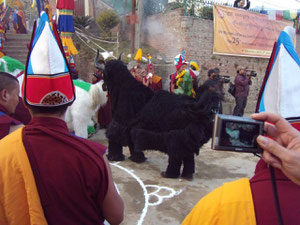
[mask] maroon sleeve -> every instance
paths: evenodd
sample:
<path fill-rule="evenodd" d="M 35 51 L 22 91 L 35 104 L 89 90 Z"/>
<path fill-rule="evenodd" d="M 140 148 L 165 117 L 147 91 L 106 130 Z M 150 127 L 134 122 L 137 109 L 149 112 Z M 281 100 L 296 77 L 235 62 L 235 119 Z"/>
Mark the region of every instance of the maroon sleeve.
<path fill-rule="evenodd" d="M 100 205 L 101 206 L 107 193 L 108 189 L 108 181 L 109 183 L 108 174 L 108 169 L 106 166 L 103 156 L 105 155 L 107 148 L 107 147 L 101 144 L 95 142 L 89 141 L 91 146 L 99 155 L 98 165 L 99 167 L 99 172 L 102 179 L 101 180 L 99 183 L 99 185 L 98 190 L 99 190 L 97 198 Z M 95 179 L 99 180 L 97 178 L 97 177 Z"/>
<path fill-rule="evenodd" d="M 17 104 L 16 110 L 14 115 L 12 115 L 15 119 L 21 122 L 25 125 L 29 124 L 29 122 L 30 122 L 32 118 L 30 113 L 28 109 L 25 106 L 22 99 L 20 97 L 19 101 L 18 106 Z"/>
<path fill-rule="evenodd" d="M 11 125 L 17 125 L 21 124 L 20 122 L 5 114 L 3 114 L 0 110 L 0 139 L 1 139 L 7 135 L 9 134 L 9 130 Z"/>
<path fill-rule="evenodd" d="M 5 136 L 9 134 L 9 132 L 10 124 L 8 123 L 1 123 L 0 121 L 0 140 L 5 137 Z"/>
<path fill-rule="evenodd" d="M 249 84 L 249 79 L 244 78 L 241 76 L 237 76 L 235 79 L 235 84 L 242 85 L 243 86 L 247 86 L 245 85 Z"/>

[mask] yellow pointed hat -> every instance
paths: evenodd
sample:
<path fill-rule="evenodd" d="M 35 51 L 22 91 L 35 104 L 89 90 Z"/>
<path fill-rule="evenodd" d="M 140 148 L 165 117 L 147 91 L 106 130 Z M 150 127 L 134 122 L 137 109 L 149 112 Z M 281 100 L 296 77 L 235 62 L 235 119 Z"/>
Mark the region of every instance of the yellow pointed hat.
<path fill-rule="evenodd" d="M 142 53 L 143 55 L 142 50 L 143 49 L 139 48 L 134 59 L 134 60 L 139 61 L 143 60 L 142 59 Z"/>

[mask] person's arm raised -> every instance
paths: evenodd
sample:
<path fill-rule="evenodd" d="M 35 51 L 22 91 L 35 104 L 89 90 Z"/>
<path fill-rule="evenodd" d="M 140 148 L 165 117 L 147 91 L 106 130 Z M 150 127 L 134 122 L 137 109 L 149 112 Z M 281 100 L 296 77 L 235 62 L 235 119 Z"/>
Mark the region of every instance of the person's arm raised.
<path fill-rule="evenodd" d="M 297 184 L 300 185 L 300 133 L 294 128 L 283 118 L 277 114 L 269 113 L 263 112 L 265 113 L 253 114 L 251 117 L 254 119 L 266 121 L 271 123 L 265 123 L 265 129 L 267 137 L 262 136 L 260 135 L 257 139 L 258 144 L 264 149 L 263 158 L 265 162 L 276 168 L 281 169 L 284 174 Z"/>

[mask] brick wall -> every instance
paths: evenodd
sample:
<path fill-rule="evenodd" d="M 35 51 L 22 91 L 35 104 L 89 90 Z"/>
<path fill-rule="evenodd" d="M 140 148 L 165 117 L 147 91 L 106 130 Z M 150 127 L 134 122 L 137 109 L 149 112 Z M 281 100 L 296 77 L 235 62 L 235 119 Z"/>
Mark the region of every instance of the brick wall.
<path fill-rule="evenodd" d="M 202 80 L 207 79 L 207 71 L 211 68 L 218 67 L 222 75 L 230 75 L 232 81 L 236 74 L 236 69 L 238 65 L 247 66 L 249 69 L 257 71 L 257 77 L 251 79 L 253 83 L 251 87 L 248 99 L 248 103 L 246 109 L 246 113 L 251 113 L 255 111 L 258 94 L 266 68 L 268 63 L 268 59 L 247 57 L 231 56 L 213 55 L 213 21 L 192 17 L 188 17 L 182 16 L 183 12 L 182 9 L 176 9 L 163 14 L 158 14 L 147 18 L 143 27 L 144 34 L 141 40 L 156 49 L 157 49 L 166 56 L 167 60 L 172 61 L 175 56 L 185 50 L 187 59 L 190 60 L 195 60 L 200 64 Z M 168 89 L 168 85 L 169 75 L 175 71 L 175 66 L 171 65 L 158 65 L 157 68 L 158 73 L 163 77 L 164 84 L 163 85 L 164 89 Z M 234 106 L 234 99 L 228 92 L 225 97 L 224 106 L 224 113 L 231 113 Z M 300 38 L 298 35 L 297 44 L 297 52 L 300 53 Z M 227 93 L 228 86 L 226 83 L 225 88 Z"/>

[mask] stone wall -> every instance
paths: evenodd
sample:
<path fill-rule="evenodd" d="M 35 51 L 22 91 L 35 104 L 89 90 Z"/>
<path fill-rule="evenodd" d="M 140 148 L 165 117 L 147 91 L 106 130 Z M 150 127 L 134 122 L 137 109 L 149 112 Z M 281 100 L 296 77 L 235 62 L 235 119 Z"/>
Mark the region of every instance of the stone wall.
<path fill-rule="evenodd" d="M 185 50 L 187 60 L 195 60 L 200 64 L 202 80 L 207 79 L 207 73 L 208 69 L 218 67 L 221 75 L 230 75 L 233 82 L 236 73 L 236 69 L 239 65 L 248 67 L 249 69 L 257 71 L 257 77 L 251 79 L 253 83 L 251 87 L 248 99 L 248 103 L 246 109 L 246 113 L 254 113 L 258 95 L 268 62 L 268 59 L 235 56 L 213 55 L 213 21 L 192 17 L 182 16 L 183 12 L 182 9 L 176 9 L 163 14 L 157 14 L 147 18 L 143 26 L 144 30 L 144 34 L 142 37 L 142 41 L 157 49 L 166 56 L 167 60 L 171 62 L 175 56 Z M 160 65 L 157 67 L 159 75 L 163 76 L 164 84 L 164 89 L 168 89 L 169 75 L 175 71 L 175 67 L 173 65 L 163 66 Z M 234 99 L 228 92 L 225 97 L 224 106 L 224 112 L 229 114 L 232 112 L 234 105 Z M 297 44 L 297 50 L 299 55 L 300 49 L 300 37 L 298 35 Z M 225 88 L 227 93 L 228 86 L 226 83 Z"/>

